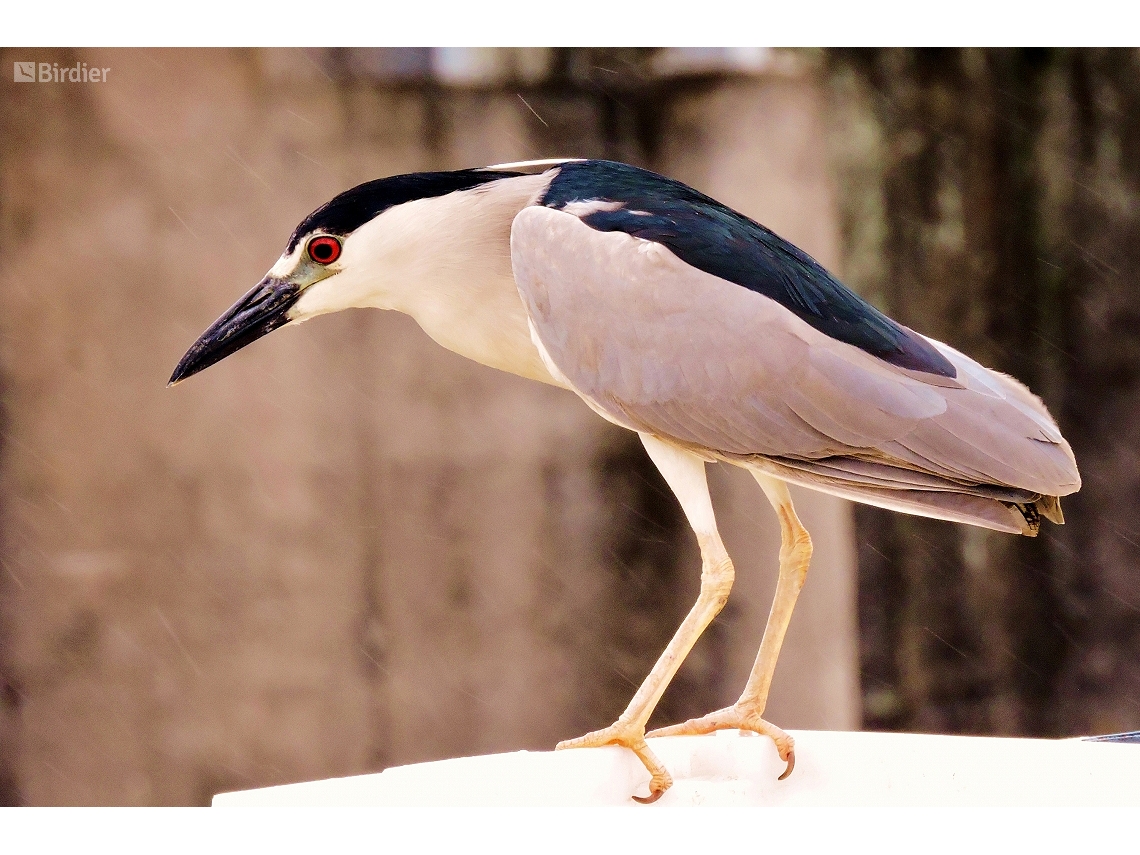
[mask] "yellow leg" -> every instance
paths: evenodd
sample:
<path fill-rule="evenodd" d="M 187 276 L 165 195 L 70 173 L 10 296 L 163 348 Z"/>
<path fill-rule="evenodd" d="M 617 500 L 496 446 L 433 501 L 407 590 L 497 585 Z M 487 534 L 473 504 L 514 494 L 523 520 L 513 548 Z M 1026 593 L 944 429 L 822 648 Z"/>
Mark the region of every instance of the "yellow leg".
<path fill-rule="evenodd" d="M 634 797 L 638 802 L 652 803 L 672 785 L 672 777 L 648 747 L 645 740 L 645 725 L 669 683 L 703 631 L 725 605 L 734 577 L 733 567 L 717 531 L 708 492 L 703 459 L 643 434 L 642 440 L 651 457 L 678 498 L 689 521 L 697 535 L 702 557 L 701 587 L 697 601 L 621 716 L 609 727 L 558 744 L 557 749 L 622 745 L 634 751 L 651 774 L 648 797 Z"/>
<path fill-rule="evenodd" d="M 770 736 L 788 767 L 779 779 L 787 778 L 794 767 L 794 741 L 790 736 L 761 718 L 765 708 L 777 660 L 795 604 L 806 577 L 812 552 L 810 536 L 797 517 L 786 484 L 779 480 L 754 471 L 754 475 L 778 514 L 781 530 L 780 567 L 776 593 L 759 652 L 746 686 L 739 700 L 732 706 L 683 723 L 653 731 L 650 736 L 665 736 L 702 734 L 721 729 L 746 729 Z"/>

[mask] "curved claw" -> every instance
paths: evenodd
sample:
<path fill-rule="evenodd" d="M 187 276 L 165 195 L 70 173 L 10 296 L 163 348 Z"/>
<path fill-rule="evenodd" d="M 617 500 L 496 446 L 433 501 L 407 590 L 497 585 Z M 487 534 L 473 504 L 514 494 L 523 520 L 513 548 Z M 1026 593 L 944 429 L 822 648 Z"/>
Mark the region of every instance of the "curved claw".
<path fill-rule="evenodd" d="M 645 797 L 634 795 L 631 798 L 635 801 L 641 804 L 651 804 L 655 802 L 664 794 L 665 790 L 663 789 L 654 791 L 651 787 L 649 795 Z"/>
<path fill-rule="evenodd" d="M 691 719 L 683 723 L 657 729 L 647 734 L 647 738 L 687 735 L 704 735 L 719 730 L 737 729 L 757 733 L 773 739 L 780 757 L 788 764 L 785 770 L 777 780 L 785 780 L 792 772 L 795 766 L 794 739 L 783 731 L 741 706 L 733 706 L 710 713 L 698 719 Z"/>
<path fill-rule="evenodd" d="M 789 777 L 793 771 L 795 766 L 795 756 L 794 747 L 789 749 L 788 754 L 786 758 L 787 764 L 786 770 L 778 777 L 777 781 L 782 781 Z"/>
<path fill-rule="evenodd" d="M 632 796 L 637 801 L 645 805 L 657 801 L 664 792 L 672 786 L 673 780 L 665 768 L 649 748 L 645 740 L 643 727 L 626 723 L 620 720 L 609 727 L 589 733 L 581 737 L 560 742 L 556 746 L 556 750 L 576 748 L 601 747 L 607 745 L 618 745 L 633 751 L 651 775 L 649 786 L 650 794 L 646 797 Z"/>

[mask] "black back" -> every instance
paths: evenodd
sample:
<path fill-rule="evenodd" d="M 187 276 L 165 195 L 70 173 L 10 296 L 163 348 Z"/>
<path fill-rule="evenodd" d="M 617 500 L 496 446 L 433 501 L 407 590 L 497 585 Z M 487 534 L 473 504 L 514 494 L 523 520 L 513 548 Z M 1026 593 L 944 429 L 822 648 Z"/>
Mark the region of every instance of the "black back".
<path fill-rule="evenodd" d="M 446 172 L 427 172 L 393 176 L 363 183 L 338 195 L 305 218 L 293 232 L 288 243 L 286 252 L 291 253 L 301 238 L 317 229 L 338 236 L 346 236 L 387 209 L 417 199 L 442 196 L 455 191 L 467 190 L 497 179 L 513 177 L 523 173 L 475 169 Z"/>
<path fill-rule="evenodd" d="M 556 210 L 571 202 L 601 200 L 621 203 L 622 209 L 596 212 L 581 217 L 584 223 L 600 231 L 619 231 L 664 245 L 687 264 L 775 300 L 820 332 L 900 367 L 955 378 L 956 368 L 922 337 L 887 317 L 845 286 L 806 253 L 754 221 L 679 182 L 639 168 L 606 160 L 564 163 L 541 201 Z"/>

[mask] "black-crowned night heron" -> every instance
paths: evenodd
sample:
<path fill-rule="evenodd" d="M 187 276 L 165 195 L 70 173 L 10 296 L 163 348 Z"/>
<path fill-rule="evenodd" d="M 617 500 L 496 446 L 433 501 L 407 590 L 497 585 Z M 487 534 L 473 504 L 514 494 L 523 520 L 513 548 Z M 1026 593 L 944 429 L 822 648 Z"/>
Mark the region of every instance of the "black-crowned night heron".
<path fill-rule="evenodd" d="M 1081 486 L 1073 454 L 1042 402 L 1023 385 L 889 319 L 836 280 L 812 258 L 759 224 L 678 182 L 624 164 L 591 160 L 557 160 L 391 177 L 362 184 L 337 196 L 302 221 L 267 276 L 208 329 L 179 362 L 170 383 L 181 381 L 279 327 L 350 307 L 394 309 L 407 313 L 439 344 L 480 363 L 572 390 L 602 417 L 636 433 L 677 497 L 698 539 L 703 562 L 699 598 L 623 714 L 610 726 L 557 747 L 623 745 L 634 751 L 651 773 L 648 802 L 671 786 L 671 777 L 647 746 L 644 727 L 666 687 L 704 629 L 726 603 L 735 572 L 719 536 L 705 479 L 705 462 L 725 461 L 752 472 L 779 517 L 782 535 L 776 595 L 757 659 L 741 698 L 732 706 L 650 734 L 664 736 L 737 728 L 769 735 L 792 772 L 793 739 L 761 718 L 784 635 L 812 554 L 812 542 L 793 509 L 787 482 L 886 508 L 1019 534 L 1036 535 L 1042 516 L 1061 524 L 1060 498 Z"/>

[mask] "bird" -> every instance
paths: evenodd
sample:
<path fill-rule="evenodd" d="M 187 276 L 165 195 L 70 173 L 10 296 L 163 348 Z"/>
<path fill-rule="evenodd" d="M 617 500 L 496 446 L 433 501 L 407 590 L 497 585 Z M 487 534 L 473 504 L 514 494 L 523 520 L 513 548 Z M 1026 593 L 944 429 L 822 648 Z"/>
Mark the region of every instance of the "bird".
<path fill-rule="evenodd" d="M 478 363 L 569 390 L 605 420 L 636 433 L 678 501 L 700 547 L 701 569 L 699 597 L 621 715 L 607 727 L 557 744 L 558 749 L 620 745 L 634 752 L 649 773 L 648 794 L 631 797 L 652 803 L 672 785 L 673 778 L 647 744 L 647 736 L 696 735 L 731 728 L 769 736 L 785 765 L 781 781 L 795 768 L 794 738 L 762 718 L 781 646 L 812 557 L 812 539 L 794 510 L 789 483 L 896 511 L 1034 537 L 1044 519 L 1063 524 L 1060 499 L 1081 487 L 1075 456 L 1043 402 L 1023 384 L 887 317 L 793 244 L 748 217 L 679 181 L 625 163 L 585 158 L 559 158 L 378 178 L 342 192 L 300 221 L 268 274 L 205 331 L 178 362 L 169 385 L 179 383 L 275 330 L 347 308 L 371 307 L 407 313 L 437 343 Z M 649 717 L 698 637 L 726 604 L 735 571 L 718 531 L 706 479 L 706 464 L 719 461 L 751 472 L 778 517 L 781 533 L 776 594 L 753 669 L 736 704 L 646 734 Z"/>

